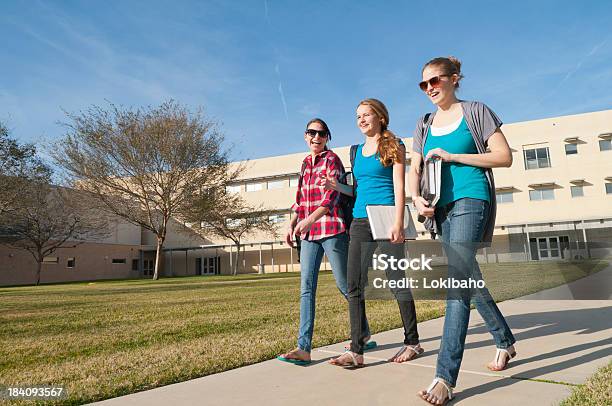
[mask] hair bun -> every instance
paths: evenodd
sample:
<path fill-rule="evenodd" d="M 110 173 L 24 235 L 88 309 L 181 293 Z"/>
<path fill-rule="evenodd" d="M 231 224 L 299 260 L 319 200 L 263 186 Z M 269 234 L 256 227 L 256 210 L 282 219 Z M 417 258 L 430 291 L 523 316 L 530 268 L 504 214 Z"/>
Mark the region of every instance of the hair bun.
<path fill-rule="evenodd" d="M 448 56 L 448 58 L 447 59 L 455 66 L 458 73 L 460 74 L 461 70 L 461 61 L 457 58 L 453 56 Z"/>

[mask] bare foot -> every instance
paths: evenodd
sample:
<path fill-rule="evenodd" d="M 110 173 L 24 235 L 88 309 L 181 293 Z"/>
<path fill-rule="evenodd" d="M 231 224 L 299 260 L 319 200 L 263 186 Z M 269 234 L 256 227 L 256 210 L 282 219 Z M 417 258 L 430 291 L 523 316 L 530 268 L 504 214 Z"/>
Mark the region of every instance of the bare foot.
<path fill-rule="evenodd" d="M 392 362 L 400 363 L 404 362 L 409 361 L 415 358 L 420 354 L 424 352 L 419 343 L 415 345 L 405 345 L 392 357 L 387 361 Z"/>
<path fill-rule="evenodd" d="M 487 364 L 487 368 L 492 371 L 496 371 L 497 372 L 506 369 L 510 359 L 516 357 L 516 352 L 513 345 L 505 349 L 497 349 L 495 357 L 493 361 Z"/>
<path fill-rule="evenodd" d="M 432 383 L 433 387 L 431 386 L 426 390 L 419 391 L 417 395 L 430 404 L 435 405 L 444 405 L 451 399 L 452 393 L 450 395 L 448 390 L 451 386 L 448 383 L 438 378 L 438 382 Z"/>
<path fill-rule="evenodd" d="M 364 366 L 364 360 L 363 355 L 351 352 L 352 351 L 347 351 L 340 356 L 330 359 L 329 362 L 330 364 L 343 367 L 352 367 L 356 368 Z"/>
<path fill-rule="evenodd" d="M 311 360 L 310 352 L 305 351 L 299 348 L 297 348 L 285 353 L 280 355 L 280 357 L 282 357 L 286 359 L 304 361 L 310 362 Z"/>

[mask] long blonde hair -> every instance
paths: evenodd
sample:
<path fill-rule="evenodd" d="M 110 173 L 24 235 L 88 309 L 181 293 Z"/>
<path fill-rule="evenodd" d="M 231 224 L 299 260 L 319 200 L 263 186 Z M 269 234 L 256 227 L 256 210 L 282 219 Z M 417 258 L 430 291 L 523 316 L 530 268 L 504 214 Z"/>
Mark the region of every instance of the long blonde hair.
<path fill-rule="evenodd" d="M 383 166 L 387 167 L 400 162 L 402 153 L 401 151 L 398 137 L 388 129 L 389 121 L 389 114 L 385 105 L 379 100 L 373 98 L 369 98 L 361 101 L 357 107 L 364 105 L 369 106 L 381 120 L 381 126 L 382 134 L 378 142 L 377 152 L 380 160 Z"/>

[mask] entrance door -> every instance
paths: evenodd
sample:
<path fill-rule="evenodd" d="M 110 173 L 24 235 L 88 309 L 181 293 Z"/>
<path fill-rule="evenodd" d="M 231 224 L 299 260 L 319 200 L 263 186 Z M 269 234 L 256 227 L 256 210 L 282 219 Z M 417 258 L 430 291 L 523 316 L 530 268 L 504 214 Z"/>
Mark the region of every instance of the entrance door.
<path fill-rule="evenodd" d="M 153 276 L 154 272 L 154 260 L 150 259 L 144 259 L 143 264 L 143 274 L 146 276 Z"/>
<path fill-rule="evenodd" d="M 195 275 L 202 275 L 202 258 L 201 258 L 197 257 L 199 258 L 195 258 Z"/>
<path fill-rule="evenodd" d="M 538 237 L 538 247 L 539 255 L 540 259 L 545 260 L 555 260 L 561 258 L 559 242 L 559 238 L 556 236 L 552 237 Z"/>
<path fill-rule="evenodd" d="M 220 264 L 219 257 L 208 257 L 206 258 L 198 258 L 196 259 L 201 259 L 202 263 L 202 275 L 210 275 L 219 274 L 219 266 Z"/>

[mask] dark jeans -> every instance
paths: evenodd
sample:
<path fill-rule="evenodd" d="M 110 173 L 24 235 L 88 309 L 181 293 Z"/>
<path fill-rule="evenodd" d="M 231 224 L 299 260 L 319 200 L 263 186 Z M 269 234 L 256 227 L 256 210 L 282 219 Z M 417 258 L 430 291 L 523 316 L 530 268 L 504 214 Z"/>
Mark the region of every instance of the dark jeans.
<path fill-rule="evenodd" d="M 351 351 L 363 355 L 365 342 L 366 310 L 364 292 L 368 279 L 367 272 L 377 245 L 373 239 L 368 218 L 355 218 L 351 224 L 347 272 L 349 310 L 351 329 Z M 404 328 L 404 343 L 408 345 L 414 345 L 419 343 L 416 314 L 414 302 L 405 292 L 398 289 L 392 291 L 397 299 Z M 404 257 L 403 244 L 394 244 L 387 242 L 380 242 L 378 245 L 381 251 L 398 259 Z M 391 270 L 387 270 L 387 278 L 391 280 L 400 277 Z"/>
<path fill-rule="evenodd" d="M 470 305 L 472 301 L 493 337 L 498 348 L 507 348 L 514 344 L 515 339 L 509 327 L 487 288 L 479 289 L 455 289 L 449 292 L 446 308 L 442 339 L 437 362 L 436 376 L 455 386 L 463 355 L 470 314 Z M 435 209 L 436 220 L 441 226 L 441 239 L 448 261 L 448 276 L 457 279 L 472 278 L 476 280 L 482 279 L 479 267 L 475 257 L 486 223 L 489 203 L 480 199 L 462 198 L 443 207 Z"/>

